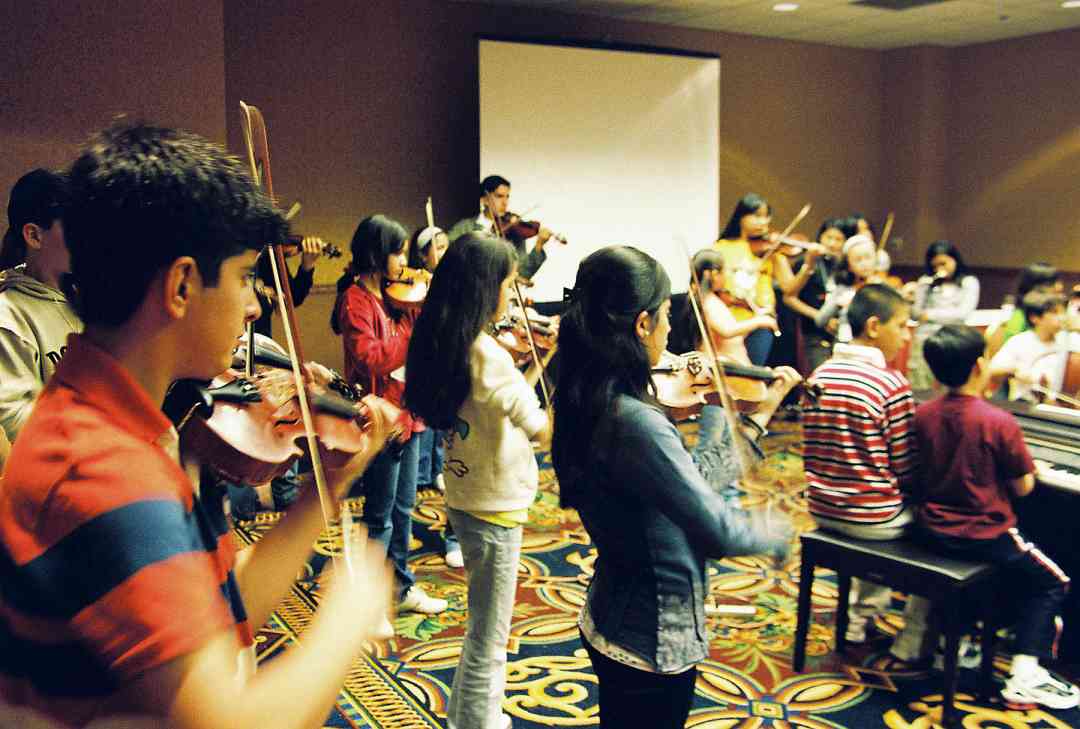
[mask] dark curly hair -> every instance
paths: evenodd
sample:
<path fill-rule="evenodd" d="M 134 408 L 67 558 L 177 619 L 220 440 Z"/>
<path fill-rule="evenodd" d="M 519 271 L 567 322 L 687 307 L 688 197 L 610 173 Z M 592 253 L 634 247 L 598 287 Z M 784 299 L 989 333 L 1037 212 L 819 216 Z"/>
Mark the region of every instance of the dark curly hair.
<path fill-rule="evenodd" d="M 86 325 L 120 326 L 129 320 L 143 301 L 154 277 L 178 258 L 191 255 L 206 286 L 217 286 L 223 260 L 286 238 L 289 231 L 283 215 L 253 181 L 238 159 L 211 141 L 185 131 L 142 124 L 118 123 L 92 138 L 71 166 L 69 177 L 71 200 L 64 217 L 66 243 L 70 251 L 73 281 L 78 293 L 75 306 Z"/>

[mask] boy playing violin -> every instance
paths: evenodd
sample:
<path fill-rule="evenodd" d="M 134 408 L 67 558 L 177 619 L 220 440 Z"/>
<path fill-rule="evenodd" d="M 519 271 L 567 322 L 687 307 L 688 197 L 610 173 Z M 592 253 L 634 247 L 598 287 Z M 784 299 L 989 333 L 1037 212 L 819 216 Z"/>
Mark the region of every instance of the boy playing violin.
<path fill-rule="evenodd" d="M 505 178 L 498 175 L 489 175 L 480 183 L 480 214 L 474 218 L 465 218 L 455 223 L 448 232 L 449 239 L 451 243 L 467 233 L 476 232 L 483 232 L 498 236 L 500 227 L 507 223 L 501 222 L 509 215 L 510 182 Z M 518 275 L 526 279 L 531 279 L 546 260 L 547 256 L 544 246 L 553 235 L 552 231 L 540 225 L 532 251 L 526 252 L 524 241 L 511 240 L 517 251 L 519 260 Z"/>
<path fill-rule="evenodd" d="M 196 457 L 180 454 L 178 435 L 160 409 L 168 385 L 178 378 L 209 379 L 226 369 L 245 323 L 260 314 L 252 284 L 257 253 L 265 242 L 284 239 L 288 225 L 233 158 L 207 140 L 185 132 L 145 126 L 117 126 L 93 138 L 71 168 L 72 204 L 64 222 L 86 333 L 70 336 L 68 350 L 22 431 L 9 459 L 0 498 L 0 590 L 4 600 L 0 636 L 0 701 L 35 708 L 76 727 L 99 717 L 133 713 L 161 716 L 173 727 L 321 726 L 353 659 L 386 610 L 390 582 L 379 549 L 361 549 L 353 579 L 338 580 L 303 641 L 256 676 L 241 670 L 252 645 L 252 627 L 262 626 L 291 583 L 323 526 L 316 492 L 304 493 L 280 524 L 237 564 L 222 510 L 223 495 L 211 484 L 199 485 Z M 386 439 L 381 420 L 372 428 L 373 447 L 328 477 L 331 489 L 339 497 Z"/>

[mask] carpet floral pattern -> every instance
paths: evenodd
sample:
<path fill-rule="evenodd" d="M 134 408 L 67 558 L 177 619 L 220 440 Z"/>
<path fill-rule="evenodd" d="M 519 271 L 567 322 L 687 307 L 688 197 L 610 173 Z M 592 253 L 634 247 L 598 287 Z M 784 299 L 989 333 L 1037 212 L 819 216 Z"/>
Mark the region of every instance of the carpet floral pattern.
<path fill-rule="evenodd" d="M 837 590 L 831 574 L 823 570 L 813 589 L 814 620 L 807 645 L 807 671 L 798 675 L 791 670 L 798 587 L 798 553 L 780 567 L 763 558 L 743 557 L 713 561 L 709 567 L 711 596 L 719 602 L 754 606 L 753 615 L 710 617 L 711 654 L 699 669 L 694 706 L 686 726 L 698 729 L 807 729 L 885 727 L 892 729 L 930 729 L 940 717 L 940 672 L 911 670 L 888 657 L 889 638 L 901 628 L 901 603 L 875 625 L 875 636 L 842 658 L 832 652 Z M 504 708 L 518 729 L 543 726 L 570 727 L 597 725 L 596 680 L 575 626 L 597 555 L 575 512 L 559 508 L 556 483 L 547 454 L 540 454 L 541 484 L 525 533 L 510 643 Z M 444 500 L 437 491 L 421 491 L 415 512 L 411 566 L 428 594 L 448 599 L 451 608 L 440 615 L 399 614 L 393 641 L 368 645 L 368 652 L 355 662 L 326 727 L 381 728 L 444 727 L 449 689 L 459 657 L 466 616 L 465 571 L 448 568 L 442 557 L 442 534 L 447 522 Z M 747 508 L 786 511 L 800 530 L 814 528 L 804 500 L 798 426 L 779 424 L 766 442 L 767 459 L 737 493 L 729 495 Z M 270 660 L 301 636 L 320 600 L 319 568 L 340 546 L 340 533 L 332 528 L 320 538 L 312 569 L 298 580 L 287 600 L 257 636 L 260 661 Z M 973 701 L 974 672 L 962 670 L 957 705 L 967 729 L 1062 729 L 1080 725 L 1080 712 L 1008 711 L 1001 703 Z M 275 513 L 237 524 L 237 538 L 250 544 L 278 520 Z M 999 657 L 998 672 L 1008 665 Z M 692 425 L 685 434 L 693 440 Z"/>

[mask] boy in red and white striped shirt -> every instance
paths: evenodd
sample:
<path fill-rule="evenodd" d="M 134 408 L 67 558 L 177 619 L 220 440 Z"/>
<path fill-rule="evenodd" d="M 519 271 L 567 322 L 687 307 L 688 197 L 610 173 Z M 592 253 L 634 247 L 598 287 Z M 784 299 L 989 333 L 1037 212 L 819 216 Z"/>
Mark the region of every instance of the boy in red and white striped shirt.
<path fill-rule="evenodd" d="M 910 386 L 903 374 L 886 366 L 911 338 L 907 324 L 909 307 L 900 294 L 886 285 L 868 284 L 858 291 L 847 310 L 853 338 L 851 343 L 835 345 L 833 357 L 814 370 L 809 381 L 822 387 L 823 396 L 803 414 L 804 468 L 808 486 L 809 509 L 821 527 L 861 539 L 886 540 L 900 538 L 915 521 L 915 511 L 904 499 L 918 470 L 918 455 L 913 422 L 915 407 Z M 885 610 L 891 602 L 890 588 L 855 579 L 852 584 L 847 641 L 864 642 L 867 621 Z M 924 599 L 912 595 L 905 613 L 905 628 L 892 647 L 894 657 L 913 662 L 927 656 L 925 621 L 929 605 Z"/>

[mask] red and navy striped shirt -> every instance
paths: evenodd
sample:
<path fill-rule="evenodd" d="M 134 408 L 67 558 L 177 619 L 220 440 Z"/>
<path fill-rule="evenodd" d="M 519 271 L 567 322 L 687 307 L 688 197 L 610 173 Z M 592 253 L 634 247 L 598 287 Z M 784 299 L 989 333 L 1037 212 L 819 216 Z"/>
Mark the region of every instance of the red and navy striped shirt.
<path fill-rule="evenodd" d="M 80 335 L 72 336 L 65 356 L 14 445 L 0 491 L 0 698 L 11 704 L 31 706 L 68 724 L 80 726 L 107 709 L 110 697 L 136 676 L 194 651 L 225 629 L 238 631 L 238 649 L 252 640 L 232 569 L 236 557 L 219 491 L 208 488 L 199 495 L 175 456 L 175 430 L 159 408 L 119 362 Z"/>
<path fill-rule="evenodd" d="M 918 468 L 918 454 L 913 421 L 915 408 L 910 386 L 901 373 L 887 367 L 881 350 L 866 346 L 837 344 L 832 358 L 816 369 L 809 379 L 823 388 L 823 394 L 817 403 L 803 411 L 804 469 L 808 485 L 808 502 L 811 513 L 825 518 L 859 524 L 882 523 L 894 518 L 903 506 L 902 492 L 908 488 Z"/>

